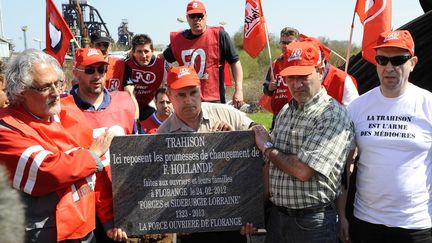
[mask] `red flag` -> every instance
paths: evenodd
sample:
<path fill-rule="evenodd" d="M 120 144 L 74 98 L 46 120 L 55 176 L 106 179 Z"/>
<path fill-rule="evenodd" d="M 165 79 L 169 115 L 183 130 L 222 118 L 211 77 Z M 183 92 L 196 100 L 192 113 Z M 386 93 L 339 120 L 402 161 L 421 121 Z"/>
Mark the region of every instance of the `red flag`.
<path fill-rule="evenodd" d="M 364 27 L 363 39 L 362 44 L 362 55 L 364 59 L 376 65 L 375 56 L 375 51 L 372 47 L 376 45 L 376 42 L 380 33 L 391 30 L 392 14 L 392 0 L 357 0 L 356 7 L 356 12 L 360 19 L 360 20 Z"/>
<path fill-rule="evenodd" d="M 55 5 L 52 0 L 46 0 L 46 53 L 47 53 L 57 59 L 61 66 L 63 64 L 67 50 L 68 51 L 70 44 L 70 40 L 74 38 L 74 36 L 63 18 L 59 11 Z"/>
<path fill-rule="evenodd" d="M 258 105 L 262 107 L 268 111 L 272 113 L 273 113 L 272 105 L 271 104 L 272 98 L 271 96 L 263 95 L 262 96 L 259 101 L 258 104 Z"/>
<path fill-rule="evenodd" d="M 244 33 L 243 48 L 252 58 L 256 58 L 265 46 L 267 42 L 266 41 L 265 21 L 263 13 L 261 4 L 261 0 L 246 0 L 245 15 Z"/>

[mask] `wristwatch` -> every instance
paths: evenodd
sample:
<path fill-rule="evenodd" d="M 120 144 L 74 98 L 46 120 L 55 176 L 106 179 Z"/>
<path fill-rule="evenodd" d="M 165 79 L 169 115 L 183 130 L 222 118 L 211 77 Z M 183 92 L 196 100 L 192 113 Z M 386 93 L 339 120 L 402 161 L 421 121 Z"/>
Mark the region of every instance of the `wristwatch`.
<path fill-rule="evenodd" d="M 272 148 L 274 148 L 274 144 L 269 141 L 266 141 L 264 144 L 264 148 L 263 152 L 264 154 L 266 150 Z"/>
<path fill-rule="evenodd" d="M 263 149 L 262 153 L 265 158 L 267 157 L 269 159 L 266 154 L 266 152 L 269 148 L 270 149 L 274 148 L 274 146 L 272 142 L 268 141 L 267 140 L 264 144 L 264 151 Z"/>

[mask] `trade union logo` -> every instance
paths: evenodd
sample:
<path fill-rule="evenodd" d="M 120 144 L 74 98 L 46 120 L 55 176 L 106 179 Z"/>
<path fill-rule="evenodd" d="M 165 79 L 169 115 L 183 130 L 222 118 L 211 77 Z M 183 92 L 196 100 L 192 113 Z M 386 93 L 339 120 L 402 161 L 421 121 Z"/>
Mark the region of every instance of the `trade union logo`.
<path fill-rule="evenodd" d="M 399 40 L 399 33 L 397 32 L 390 32 L 384 39 L 383 41 L 384 43 L 392 40 Z"/>
<path fill-rule="evenodd" d="M 297 48 L 293 49 L 289 58 L 288 57 L 288 62 L 295 60 L 301 60 L 301 55 L 303 50 L 300 48 Z"/>
<path fill-rule="evenodd" d="M 133 82 L 138 83 L 142 82 L 146 84 L 150 84 L 155 82 L 156 78 L 156 76 L 153 72 L 147 71 L 145 71 L 134 69 L 132 71 Z"/>
<path fill-rule="evenodd" d="M 260 11 L 257 5 L 254 6 L 249 2 L 246 3 L 245 13 L 245 17 L 244 32 L 245 38 L 248 38 L 249 36 L 258 25 L 260 24 L 261 20 L 260 15 L 261 17 Z"/>

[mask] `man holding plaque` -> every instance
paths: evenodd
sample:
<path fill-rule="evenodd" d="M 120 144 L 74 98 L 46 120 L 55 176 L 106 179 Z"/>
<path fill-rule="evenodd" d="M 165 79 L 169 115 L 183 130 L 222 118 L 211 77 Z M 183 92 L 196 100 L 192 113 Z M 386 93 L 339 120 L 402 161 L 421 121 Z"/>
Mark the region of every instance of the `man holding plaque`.
<path fill-rule="evenodd" d="M 314 42 L 293 42 L 288 45 L 285 55 L 287 59 L 287 67 L 281 71 L 281 75 L 286 77 L 287 85 L 294 99 L 284 106 L 277 117 L 274 129 L 270 137 L 264 127 L 260 126 L 254 127 L 257 145 L 269 162 L 269 197 L 273 205 L 270 212 L 267 228 L 266 242 L 337 242 L 337 225 L 335 201 L 341 190 L 341 176 L 348 153 L 351 148 L 354 136 L 354 130 L 352 122 L 345 108 L 329 96 L 322 86 L 323 67 L 319 48 Z"/>
<path fill-rule="evenodd" d="M 203 132 L 225 131 L 248 130 L 254 123 L 244 113 L 230 106 L 224 104 L 201 102 L 200 81 L 193 67 L 179 66 L 181 67 L 173 67 L 168 71 L 167 82 L 167 93 L 175 112 L 157 129 L 157 134 L 166 133 Z M 229 231 L 227 232 L 217 232 L 195 233 L 183 235 L 179 237 L 182 243 L 199 242 L 213 243 L 222 242 L 226 243 L 230 242 L 237 243 L 246 242 L 246 238 L 238 232 Z"/>

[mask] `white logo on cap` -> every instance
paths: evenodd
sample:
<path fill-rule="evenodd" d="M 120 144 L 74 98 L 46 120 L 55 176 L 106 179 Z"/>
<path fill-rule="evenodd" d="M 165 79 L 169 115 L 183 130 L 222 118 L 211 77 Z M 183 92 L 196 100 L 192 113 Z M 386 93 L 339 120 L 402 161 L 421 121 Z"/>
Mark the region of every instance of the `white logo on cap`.
<path fill-rule="evenodd" d="M 88 50 L 87 56 L 90 56 L 99 55 L 99 54 L 97 50 L 98 49 L 90 48 L 89 47 L 89 52 Z"/>
<path fill-rule="evenodd" d="M 297 60 L 301 60 L 302 49 L 300 48 L 297 48 L 293 49 L 289 58 L 288 57 L 288 62 L 290 61 Z"/>
<path fill-rule="evenodd" d="M 197 2 L 193 2 L 192 6 L 193 8 L 197 8 L 198 7 L 198 3 Z"/>
<path fill-rule="evenodd" d="M 399 40 L 399 33 L 397 32 L 392 32 L 382 41 L 385 42 L 392 40 Z"/>
<path fill-rule="evenodd" d="M 177 77 L 178 78 L 180 78 L 185 75 L 192 74 L 190 73 L 188 68 L 181 68 L 179 73 Z"/>
<path fill-rule="evenodd" d="M 318 57 L 317 64 L 318 65 L 322 63 L 322 58 L 320 50 L 318 53 Z"/>

